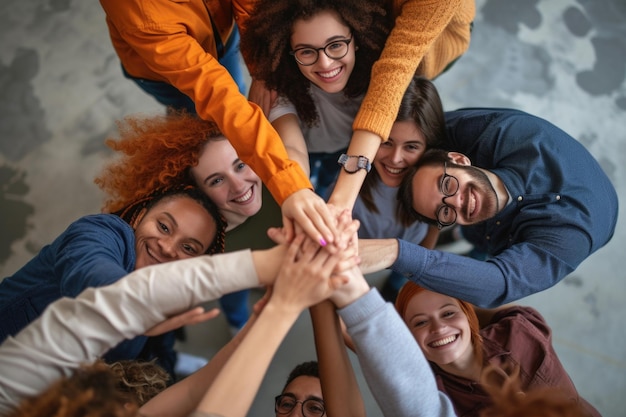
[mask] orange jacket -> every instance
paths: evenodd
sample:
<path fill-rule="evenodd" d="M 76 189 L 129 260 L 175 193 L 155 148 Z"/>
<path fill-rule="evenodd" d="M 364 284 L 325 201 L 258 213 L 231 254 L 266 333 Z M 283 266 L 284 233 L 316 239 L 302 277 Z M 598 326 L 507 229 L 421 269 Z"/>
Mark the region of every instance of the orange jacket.
<path fill-rule="evenodd" d="M 243 31 L 255 0 L 225 1 L 227 0 L 101 0 L 113 45 L 126 71 L 135 77 L 167 82 L 186 94 L 194 101 L 198 115 L 204 119 L 214 121 L 236 150 L 241 159 L 249 165 L 258 174 L 279 204 L 295 191 L 312 187 L 308 177 L 296 162 L 289 160 L 282 141 L 259 107 L 240 94 L 237 86 L 228 72 L 217 60 L 217 49 L 208 9 L 221 38 L 226 42 L 236 20 Z"/>
<path fill-rule="evenodd" d="M 453 61 L 465 52 L 469 46 L 470 38 L 470 25 L 475 15 L 475 0 L 388 0 L 392 2 L 395 23 L 379 59 L 374 65 L 368 90 L 353 124 L 353 130 L 366 130 L 377 134 L 386 141 L 397 115 L 401 99 L 412 78 L 416 72 L 430 79 L 435 78 Z"/>

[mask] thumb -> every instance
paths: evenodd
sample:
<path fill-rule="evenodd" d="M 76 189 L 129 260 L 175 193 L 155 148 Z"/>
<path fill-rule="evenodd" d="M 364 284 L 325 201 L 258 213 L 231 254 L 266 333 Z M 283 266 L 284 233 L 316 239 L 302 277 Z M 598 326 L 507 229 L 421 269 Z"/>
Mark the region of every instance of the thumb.
<path fill-rule="evenodd" d="M 284 228 L 274 227 L 272 227 L 267 230 L 267 235 L 274 243 L 279 244 L 287 243 L 288 239 L 287 241 L 286 234 Z"/>

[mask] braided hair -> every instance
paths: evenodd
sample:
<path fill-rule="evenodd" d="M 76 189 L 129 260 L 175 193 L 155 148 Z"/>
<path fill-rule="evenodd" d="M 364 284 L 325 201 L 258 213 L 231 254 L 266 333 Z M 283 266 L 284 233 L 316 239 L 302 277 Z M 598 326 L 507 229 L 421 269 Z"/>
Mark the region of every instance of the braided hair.
<path fill-rule="evenodd" d="M 225 245 L 226 221 L 212 201 L 201 190 L 194 186 L 188 185 L 180 185 L 167 188 L 158 189 L 150 194 L 140 198 L 118 211 L 113 213 L 121 218 L 126 222 L 132 225 L 143 210 L 149 210 L 156 204 L 166 198 L 174 198 L 183 196 L 187 196 L 202 205 L 215 221 L 216 225 L 216 234 L 205 254 L 223 253 Z"/>
<path fill-rule="evenodd" d="M 301 121 L 308 126 L 314 126 L 320 119 L 310 92 L 310 81 L 304 77 L 293 57 L 289 53 L 291 49 L 290 42 L 293 26 L 297 20 L 310 18 L 323 11 L 335 11 L 350 29 L 355 43 L 358 47 L 354 69 L 343 92 L 348 97 L 356 97 L 366 92 L 369 84 L 371 68 L 379 57 L 391 27 L 390 13 L 386 11 L 383 0 L 259 0 L 242 34 L 240 49 L 246 62 L 251 68 L 251 77 L 265 82 L 267 88 L 276 90 L 280 96 L 286 97 L 295 107 Z"/>

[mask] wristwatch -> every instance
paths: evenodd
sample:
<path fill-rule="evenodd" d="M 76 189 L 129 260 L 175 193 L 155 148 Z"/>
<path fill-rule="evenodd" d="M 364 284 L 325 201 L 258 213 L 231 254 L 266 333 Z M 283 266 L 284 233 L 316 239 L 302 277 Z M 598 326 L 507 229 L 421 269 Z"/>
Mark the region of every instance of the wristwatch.
<path fill-rule="evenodd" d="M 358 155 L 360 156 L 343 154 L 338 158 L 338 163 L 343 166 L 343 167 L 346 172 L 351 174 L 356 172 L 361 169 L 365 169 L 369 173 L 371 169 L 371 164 L 368 158 L 364 156 Z"/>

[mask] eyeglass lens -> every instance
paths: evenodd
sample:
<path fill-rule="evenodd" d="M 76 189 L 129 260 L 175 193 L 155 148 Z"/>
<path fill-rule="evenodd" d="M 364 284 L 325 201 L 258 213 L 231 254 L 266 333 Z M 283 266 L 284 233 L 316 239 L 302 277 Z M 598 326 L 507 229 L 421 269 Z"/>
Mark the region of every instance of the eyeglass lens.
<path fill-rule="evenodd" d="M 457 178 L 446 173 L 447 163 L 444 161 L 444 169 L 442 178 L 440 184 L 440 192 L 446 197 L 453 197 L 458 191 L 459 187 L 459 183 Z M 454 223 L 457 217 L 457 212 L 453 207 L 445 203 L 437 210 L 437 220 L 441 226 L 448 226 Z"/>
<path fill-rule="evenodd" d="M 352 39 L 347 39 L 334 41 L 326 45 L 322 48 L 300 48 L 292 52 L 297 61 L 302 65 L 313 65 L 319 58 L 319 51 L 323 51 L 330 59 L 342 59 L 348 52 L 350 43 Z"/>
<path fill-rule="evenodd" d="M 292 395 L 284 395 L 276 397 L 275 411 L 279 414 L 289 414 L 297 404 L 301 403 L 303 415 L 306 417 L 320 417 L 324 415 L 325 411 L 324 405 L 321 401 L 314 399 L 309 399 L 302 401 L 297 401 Z"/>

